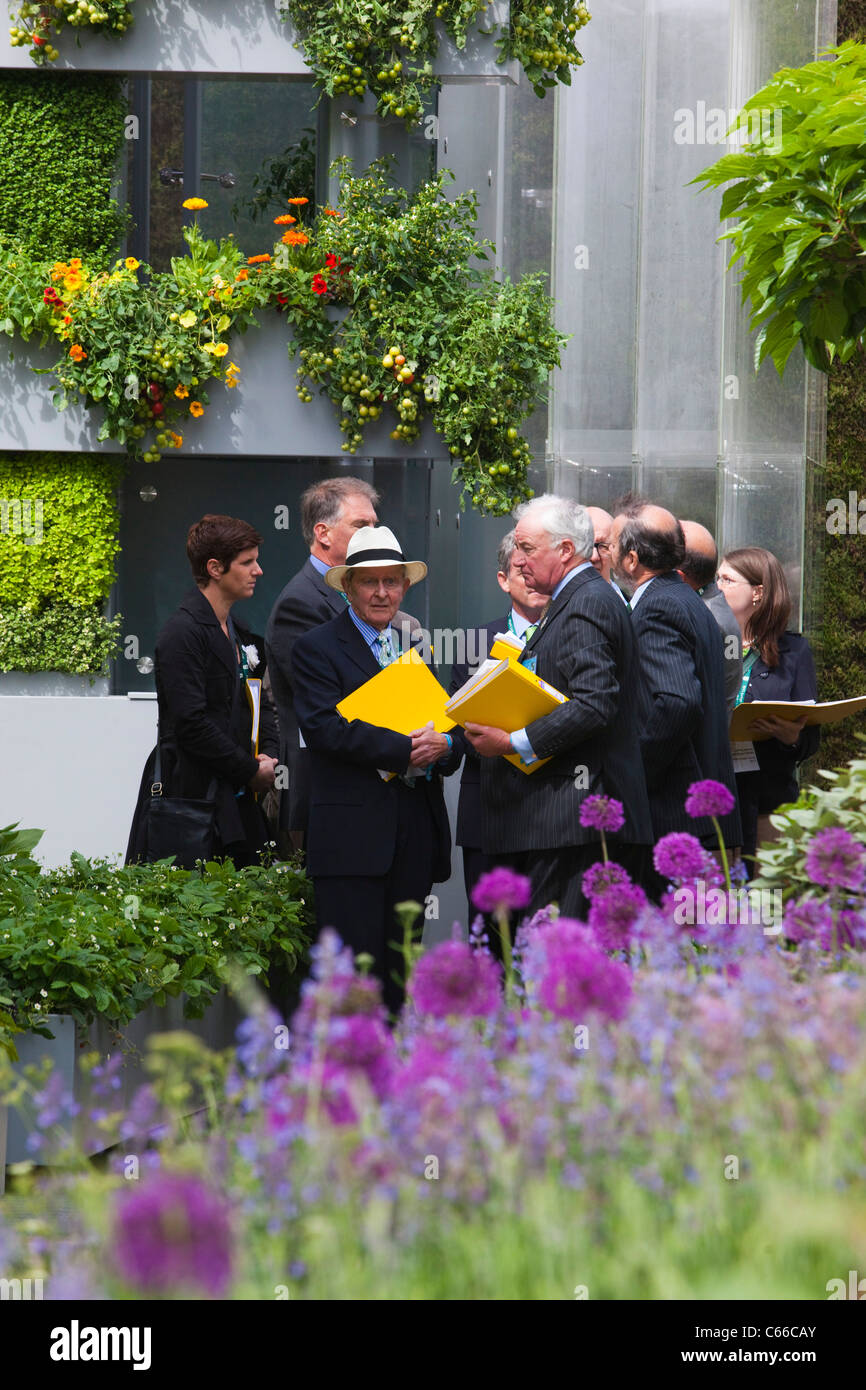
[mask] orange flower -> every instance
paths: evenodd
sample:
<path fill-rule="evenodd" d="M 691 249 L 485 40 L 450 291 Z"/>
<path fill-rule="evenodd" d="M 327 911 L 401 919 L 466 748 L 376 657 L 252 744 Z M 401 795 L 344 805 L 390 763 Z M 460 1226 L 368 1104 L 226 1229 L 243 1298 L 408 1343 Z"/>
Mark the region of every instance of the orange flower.
<path fill-rule="evenodd" d="M 273 219 L 275 224 L 279 225 L 293 224 L 298 220 L 289 214 L 283 214 Z"/>
<path fill-rule="evenodd" d="M 183 201 L 182 205 L 184 209 L 195 211 L 206 209 L 209 205 L 206 200 L 196 197 L 192 197 Z"/>
<path fill-rule="evenodd" d="M 189 408 L 190 414 L 197 418 L 202 416 L 204 413 L 204 409 L 200 402 L 196 401 L 192 401 Z"/>
<path fill-rule="evenodd" d="M 272 259 L 270 254 L 264 253 L 256 256 L 248 257 L 248 264 L 250 265 L 268 262 Z"/>
<path fill-rule="evenodd" d="M 237 281 L 244 281 L 248 279 L 249 271 L 245 268 L 241 268 L 237 273 L 236 277 L 235 277 Z"/>
<path fill-rule="evenodd" d="M 338 211 L 328 208 L 323 209 L 324 214 L 331 217 L 335 217 L 339 216 Z"/>
<path fill-rule="evenodd" d="M 183 437 L 174 431 L 169 431 L 174 447 L 177 448 L 181 447 L 183 441 Z"/>
<path fill-rule="evenodd" d="M 71 269 L 76 270 L 81 268 L 82 262 L 80 258 L 72 258 L 69 264 Z"/>
<path fill-rule="evenodd" d="M 88 356 L 80 345 L 75 344 L 70 348 L 69 355 L 75 362 L 79 362 Z"/>
<path fill-rule="evenodd" d="M 174 394 L 178 399 L 184 399 L 188 397 L 189 393 L 187 387 L 181 383 L 175 387 Z"/>
<path fill-rule="evenodd" d="M 309 243 L 309 238 L 304 232 L 289 230 L 282 235 L 281 241 L 288 245 L 305 245 Z"/>
<path fill-rule="evenodd" d="M 307 204 L 310 200 L 306 197 L 297 197 L 286 200 L 290 206 L 301 206 Z"/>
<path fill-rule="evenodd" d="M 72 320 L 70 316 L 66 315 L 63 319 L 64 324 L 69 324 Z"/>

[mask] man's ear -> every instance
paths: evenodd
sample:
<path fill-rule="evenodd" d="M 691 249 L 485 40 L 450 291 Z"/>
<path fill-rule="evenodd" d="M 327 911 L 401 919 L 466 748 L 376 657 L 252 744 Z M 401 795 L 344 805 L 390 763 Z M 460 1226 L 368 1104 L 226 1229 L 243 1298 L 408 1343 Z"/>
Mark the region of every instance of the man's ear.
<path fill-rule="evenodd" d="M 315 524 L 314 529 L 314 533 L 315 541 L 322 547 L 327 549 L 328 545 L 326 544 L 328 533 L 330 529 L 327 523 L 320 522 Z"/>
<path fill-rule="evenodd" d="M 497 571 L 497 581 L 501 590 L 506 594 L 510 596 L 510 581 L 507 575 L 501 571 Z"/>

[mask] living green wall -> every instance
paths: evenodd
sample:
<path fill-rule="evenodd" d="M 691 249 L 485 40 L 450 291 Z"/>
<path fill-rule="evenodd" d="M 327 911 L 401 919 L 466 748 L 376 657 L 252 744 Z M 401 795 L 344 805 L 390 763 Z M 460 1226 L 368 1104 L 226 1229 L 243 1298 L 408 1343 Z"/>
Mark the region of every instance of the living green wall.
<path fill-rule="evenodd" d="M 828 534 L 824 531 L 823 626 L 823 658 L 818 680 L 822 700 L 866 694 L 866 535 Z M 835 365 L 829 380 L 827 432 L 826 497 L 848 499 L 850 491 L 866 497 L 866 360 L 861 354 L 844 366 Z M 863 727 L 862 719 L 852 719 L 824 730 L 820 759 L 823 767 L 837 766 L 862 753 L 862 746 L 854 737 L 854 730 Z M 866 42 L 866 0 L 839 0 L 838 39 Z"/>
<path fill-rule="evenodd" d="M 118 625 L 102 616 L 115 575 L 119 522 L 115 494 L 122 470 L 113 456 L 0 452 L 0 671 L 99 673 L 116 648 Z M 41 260 L 80 257 L 109 261 L 117 255 L 126 216 L 112 198 L 122 152 L 126 106 L 120 81 L 112 76 L 67 75 L 36 71 L 0 76 L 0 237 L 15 239 Z"/>
<path fill-rule="evenodd" d="M 111 196 L 123 140 L 126 106 L 119 81 L 115 77 L 66 75 L 36 71 L 4 75 L 0 80 L 0 235 L 19 240 L 42 259 L 85 255 L 112 259 L 126 220 Z"/>
<path fill-rule="evenodd" d="M 119 517 L 115 496 L 122 469 L 116 459 L 103 456 L 25 453 L 20 455 L 0 454 L 0 671 L 31 671 L 54 670 L 85 674 L 101 671 L 116 645 L 117 625 L 103 618 L 104 602 L 114 581 Z"/>

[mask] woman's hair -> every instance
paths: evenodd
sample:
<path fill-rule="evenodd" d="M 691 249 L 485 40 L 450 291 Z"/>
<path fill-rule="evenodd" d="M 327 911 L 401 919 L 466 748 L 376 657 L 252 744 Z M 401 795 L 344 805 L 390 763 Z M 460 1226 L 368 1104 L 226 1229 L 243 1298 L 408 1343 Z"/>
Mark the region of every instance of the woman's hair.
<path fill-rule="evenodd" d="M 207 514 L 190 528 L 187 539 L 187 552 L 196 584 L 201 588 L 207 587 L 210 577 L 207 571 L 207 562 L 216 558 L 223 570 L 227 570 L 235 559 L 242 551 L 262 545 L 262 537 L 248 522 L 225 515 Z"/>
<path fill-rule="evenodd" d="M 760 547 L 746 547 L 725 553 L 723 560 L 745 578 L 750 585 L 763 587 L 762 597 L 754 607 L 747 626 L 746 635 L 768 667 L 773 668 L 779 663 L 779 640 L 787 628 L 791 613 L 792 601 L 785 573 L 778 559 L 769 551 Z"/>

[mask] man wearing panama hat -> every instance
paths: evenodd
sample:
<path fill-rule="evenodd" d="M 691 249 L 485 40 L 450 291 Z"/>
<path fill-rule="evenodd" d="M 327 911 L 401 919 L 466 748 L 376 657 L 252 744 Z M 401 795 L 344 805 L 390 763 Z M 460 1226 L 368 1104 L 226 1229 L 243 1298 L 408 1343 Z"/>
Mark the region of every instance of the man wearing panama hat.
<path fill-rule="evenodd" d="M 388 527 L 364 527 L 351 536 L 344 564 L 328 569 L 325 583 L 346 595 L 348 606 L 337 617 L 297 639 L 292 654 L 292 677 L 298 721 L 311 759 L 311 789 L 307 844 L 307 869 L 314 881 L 318 927 L 333 926 L 355 953 L 366 952 L 374 958 L 374 971 L 383 982 L 385 1003 L 395 1013 L 402 1000 L 402 990 L 391 976 L 404 973 L 400 955 L 388 946 L 399 937 L 393 906 L 409 898 L 423 903 L 434 882 L 446 881 L 450 873 L 451 838 L 440 778 L 457 769 L 461 755 L 448 736 L 428 728 L 406 735 L 361 720 L 345 721 L 335 706 L 400 655 L 399 639 L 391 624 L 409 587 L 426 577 L 426 564 L 405 558 L 393 532 Z M 381 772 L 399 774 L 386 783 Z"/>

